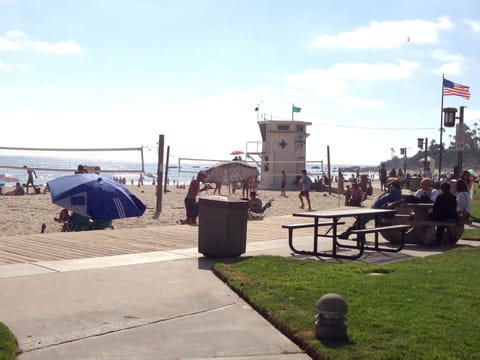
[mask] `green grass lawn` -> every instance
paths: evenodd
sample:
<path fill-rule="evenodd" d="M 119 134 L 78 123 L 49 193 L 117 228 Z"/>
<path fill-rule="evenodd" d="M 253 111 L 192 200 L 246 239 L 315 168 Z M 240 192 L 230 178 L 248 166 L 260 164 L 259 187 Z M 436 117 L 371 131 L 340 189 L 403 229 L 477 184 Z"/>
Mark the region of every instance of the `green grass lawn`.
<path fill-rule="evenodd" d="M 308 352 L 313 358 L 351 359 L 480 359 L 480 317 L 479 313 L 480 297 L 480 248 L 456 248 L 443 254 L 382 265 L 371 265 L 356 263 L 329 263 L 313 260 L 300 260 L 269 256 L 252 257 L 217 263 L 214 271 L 270 321 Z M 347 323 L 348 341 L 318 341 L 315 336 L 316 303 L 321 296 L 328 293 L 336 293 L 343 297 L 348 304 Z"/>
<path fill-rule="evenodd" d="M 17 347 L 15 339 L 13 335 L 6 326 L 0 323 L 0 360 L 11 360 L 15 359 L 16 355 Z"/>
<path fill-rule="evenodd" d="M 471 203 L 471 215 L 475 218 L 480 219 L 480 188 L 478 184 L 477 183 L 475 189 L 474 194 L 474 198 Z M 480 240 L 480 228 L 476 229 L 477 228 L 474 228 L 470 229 L 465 229 L 465 230 L 462 236 L 463 239 L 474 240 Z"/>

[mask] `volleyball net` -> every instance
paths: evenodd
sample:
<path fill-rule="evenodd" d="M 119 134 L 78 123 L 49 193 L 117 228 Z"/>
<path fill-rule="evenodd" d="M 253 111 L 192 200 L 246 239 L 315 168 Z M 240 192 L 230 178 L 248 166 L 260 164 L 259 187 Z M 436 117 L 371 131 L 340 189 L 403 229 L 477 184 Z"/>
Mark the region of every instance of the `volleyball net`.
<path fill-rule="evenodd" d="M 144 146 L 141 147 L 117 148 L 38 148 L 16 147 L 0 147 L 0 169 L 5 169 L 18 170 L 27 167 L 40 171 L 74 172 L 79 164 L 88 169 L 97 170 L 108 173 L 145 173 L 144 154 Z"/>

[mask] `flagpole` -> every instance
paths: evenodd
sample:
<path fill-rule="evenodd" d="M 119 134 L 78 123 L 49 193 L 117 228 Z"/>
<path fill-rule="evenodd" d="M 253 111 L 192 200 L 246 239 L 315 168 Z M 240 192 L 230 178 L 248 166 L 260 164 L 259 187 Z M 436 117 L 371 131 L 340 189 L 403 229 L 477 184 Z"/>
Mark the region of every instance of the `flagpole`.
<path fill-rule="evenodd" d="M 444 83 L 445 77 L 444 79 L 444 74 L 442 74 L 442 90 L 441 107 L 440 126 L 440 143 L 439 162 L 439 182 L 441 178 L 442 168 L 442 151 L 443 143 L 442 145 L 443 137 L 443 111 L 444 91 Z"/>
<path fill-rule="evenodd" d="M 294 105 L 292 102 L 292 121 L 294 121 Z"/>

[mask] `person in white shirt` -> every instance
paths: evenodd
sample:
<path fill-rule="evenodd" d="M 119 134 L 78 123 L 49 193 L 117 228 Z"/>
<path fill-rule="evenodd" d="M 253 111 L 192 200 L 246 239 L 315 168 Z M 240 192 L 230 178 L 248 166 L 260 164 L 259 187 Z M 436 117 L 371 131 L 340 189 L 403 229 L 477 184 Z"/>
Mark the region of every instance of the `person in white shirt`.
<path fill-rule="evenodd" d="M 456 197 L 457 199 L 457 216 L 467 220 L 470 216 L 471 206 L 470 196 L 467 185 L 464 180 L 459 179 L 456 183 L 456 187 L 457 193 Z"/>
<path fill-rule="evenodd" d="M 421 188 L 417 190 L 414 196 L 418 199 L 418 202 L 435 202 L 436 199 L 438 195 L 438 190 L 433 188 L 432 180 L 426 177 L 422 179 L 421 184 Z"/>
<path fill-rule="evenodd" d="M 430 168 L 428 168 L 424 171 L 424 175 L 422 175 L 426 178 L 433 179 L 433 175 L 431 171 L 430 172 Z"/>

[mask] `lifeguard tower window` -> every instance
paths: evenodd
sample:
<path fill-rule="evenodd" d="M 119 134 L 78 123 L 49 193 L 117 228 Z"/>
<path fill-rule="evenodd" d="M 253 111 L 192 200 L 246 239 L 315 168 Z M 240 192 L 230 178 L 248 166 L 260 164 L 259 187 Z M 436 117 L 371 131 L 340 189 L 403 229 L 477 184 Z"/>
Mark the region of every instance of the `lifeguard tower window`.
<path fill-rule="evenodd" d="M 304 126 L 302 125 L 297 125 L 297 132 L 304 132 Z"/>
<path fill-rule="evenodd" d="M 278 130 L 281 131 L 289 131 L 289 125 L 278 125 Z"/>

